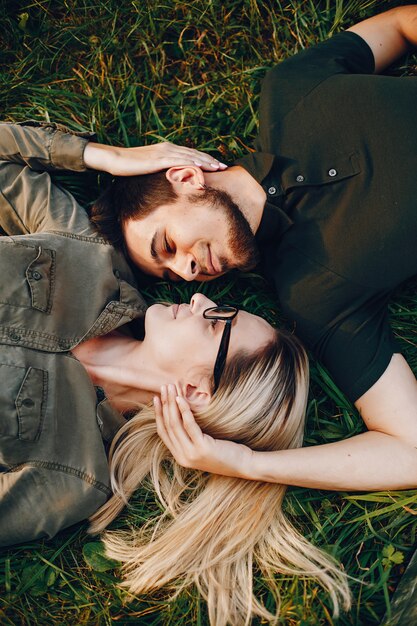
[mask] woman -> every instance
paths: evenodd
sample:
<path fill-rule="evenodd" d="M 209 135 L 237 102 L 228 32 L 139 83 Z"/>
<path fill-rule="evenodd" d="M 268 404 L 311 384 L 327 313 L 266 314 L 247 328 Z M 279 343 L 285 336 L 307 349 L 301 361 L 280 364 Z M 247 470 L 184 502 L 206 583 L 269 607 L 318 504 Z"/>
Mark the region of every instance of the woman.
<path fill-rule="evenodd" d="M 0 425 L 0 546 L 53 535 L 67 526 L 93 514 L 93 533 L 105 528 L 149 473 L 165 511 L 154 532 L 148 524 L 131 543 L 110 534 L 107 549 L 130 563 L 128 585 L 133 592 L 151 591 L 178 579 L 183 587 L 194 581 L 207 599 L 213 624 L 246 623 L 252 614 L 270 618 L 271 614 L 253 597 L 251 576 L 254 559 L 270 582 L 273 571 L 314 575 L 331 594 L 337 611 L 340 598 L 347 605 L 349 598 L 345 577 L 330 558 L 304 540 L 289 524 L 280 509 L 285 487 L 207 476 L 183 470 L 176 464 L 156 433 L 155 411 L 161 413 L 159 399 L 126 422 L 124 415 L 150 403 L 162 385 L 162 403 L 172 406 L 178 394 L 215 437 L 230 437 L 263 450 L 301 446 L 308 377 L 306 355 L 294 339 L 274 330 L 263 319 L 233 308 L 221 307 L 197 293 L 189 304 L 145 307 L 126 259 L 95 232 L 84 212 L 71 195 L 55 186 L 45 171 L 48 167 L 72 165 L 59 150 L 78 142 L 76 136 L 63 138 L 53 126 L 0 129 L 12 135 L 0 163 L 2 225 L 10 236 L 0 238 L 0 265 L 9 269 L 0 276 L 0 354 L 2 419 Z M 105 447 L 113 438 L 110 475 Z M 23 132 L 25 151 L 16 149 Z M 136 338 L 144 320 L 143 341 Z"/>
<path fill-rule="evenodd" d="M 179 579 L 182 587 L 196 582 L 207 600 L 212 624 L 243 623 L 254 613 L 267 619 L 273 616 L 248 592 L 254 560 L 269 581 L 274 572 L 314 575 L 331 594 L 337 608 L 339 594 L 347 604 L 349 598 L 345 579 L 331 560 L 301 537 L 289 524 L 281 510 L 285 487 L 185 472 L 173 463 L 171 473 L 164 464 L 171 458 L 157 434 L 154 409 L 148 406 L 120 427 L 124 419 L 118 413 L 129 412 L 152 399 L 162 384 L 173 381 L 168 391 L 163 385 L 162 402 L 172 403 L 177 394 L 193 409 L 213 436 L 234 438 L 263 450 L 301 446 L 308 384 L 308 366 L 304 351 L 292 337 L 276 331 L 263 319 L 232 307 L 218 307 L 202 294 L 195 294 L 188 305 L 153 305 L 146 311 L 144 340 L 140 341 L 127 334 L 117 331 L 80 342 L 66 355 L 56 355 L 70 360 L 71 369 L 66 375 L 67 395 L 72 406 L 77 407 L 76 388 L 83 383 L 97 393 L 97 405 L 103 409 L 102 418 L 119 430 L 112 445 L 111 460 L 111 478 L 114 495 L 93 517 L 92 533 L 101 530 L 120 512 L 128 498 L 149 473 L 164 510 L 156 535 L 149 525 L 139 531 L 130 544 L 110 534 L 106 541 L 110 554 L 129 563 L 128 585 L 132 592 L 143 593 Z M 52 525 L 69 523 L 62 510 L 72 507 L 79 512 L 86 503 L 70 482 L 59 498 L 51 499 L 50 492 L 64 487 L 58 473 L 68 466 L 62 458 L 58 470 L 42 476 L 42 485 L 32 484 L 30 492 L 17 482 L 0 501 L 2 545 L 13 542 L 17 527 L 21 540 L 28 540 L 50 531 Z M 68 425 L 71 430 L 88 435 L 87 448 L 97 455 L 97 442 L 92 440 L 93 430 L 87 405 L 81 428 L 75 419 Z M 23 520 L 10 530 L 10 516 L 14 516 L 12 497 L 19 498 L 29 495 Z M 36 441 L 31 441 L 28 459 L 21 457 L 19 467 L 36 467 Z M 48 458 L 38 459 L 38 463 L 57 465 L 53 449 Z M 69 434 L 65 443 L 68 454 L 73 455 L 74 436 Z M 46 417 L 43 427 L 47 439 L 51 425 Z M 3 477 L 20 473 L 14 466 Z M 192 496 L 183 497 L 187 487 L 192 487 Z M 233 579 L 233 594 L 226 591 Z M 57 407 L 55 419 L 62 421 Z"/>
<path fill-rule="evenodd" d="M 91 532 L 100 532 L 115 518 L 133 492 L 149 475 L 164 512 L 134 532 L 106 533 L 105 540 L 108 554 L 125 563 L 126 585 L 132 593 L 142 594 L 173 583 L 177 591 L 195 582 L 207 601 L 211 624 L 245 624 L 254 614 L 271 621 L 275 618 L 253 595 L 251 579 L 253 565 L 258 565 L 274 593 L 273 573 L 314 575 L 331 594 L 337 609 L 340 597 L 346 606 L 349 599 L 345 577 L 325 555 L 300 536 L 285 518 L 281 506 L 286 487 L 185 471 L 174 462 L 157 434 L 155 416 L 161 409 L 161 401 L 155 397 L 153 406 L 146 407 L 122 427 L 112 444 L 110 465 L 114 495 L 92 518 Z M 300 446 L 302 442 L 305 408 L 308 390 L 308 366 L 305 352 L 293 337 L 275 330 L 259 317 L 228 307 L 218 307 L 201 294 L 194 294 L 189 305 L 165 307 L 157 305 L 149 308 L 145 321 L 145 338 L 142 345 L 132 339 L 112 336 L 90 341 L 78 347 L 75 353 L 83 362 L 95 382 L 100 384 L 119 409 L 130 408 L 140 397 L 141 371 L 156 355 L 166 374 L 176 384 L 162 387 L 162 404 L 172 406 L 177 401 L 192 408 L 201 424 L 215 437 L 238 440 L 259 450 L 273 450 Z M 180 374 L 188 372 L 188 382 Z"/>

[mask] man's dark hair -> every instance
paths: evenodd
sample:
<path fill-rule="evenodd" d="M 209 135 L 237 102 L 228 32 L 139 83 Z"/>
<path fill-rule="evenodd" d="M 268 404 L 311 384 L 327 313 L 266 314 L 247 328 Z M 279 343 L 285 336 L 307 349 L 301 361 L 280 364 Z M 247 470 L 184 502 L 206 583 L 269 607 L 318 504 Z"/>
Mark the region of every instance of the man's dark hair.
<path fill-rule="evenodd" d="M 146 216 L 160 206 L 174 203 L 178 197 L 171 184 L 166 178 L 165 171 L 145 175 L 117 177 L 112 182 L 99 197 L 91 208 L 90 218 L 100 234 L 104 237 L 115 247 L 119 249 L 123 247 L 123 240 L 122 225 L 129 219 L 138 219 Z"/>

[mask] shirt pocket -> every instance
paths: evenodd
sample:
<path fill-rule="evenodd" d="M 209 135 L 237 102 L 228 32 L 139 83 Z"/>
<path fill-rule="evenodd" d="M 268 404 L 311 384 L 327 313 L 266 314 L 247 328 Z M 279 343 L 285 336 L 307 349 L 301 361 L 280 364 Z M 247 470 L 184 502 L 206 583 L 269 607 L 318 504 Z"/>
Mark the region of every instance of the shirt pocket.
<path fill-rule="evenodd" d="M 0 302 L 5 305 L 21 308 L 32 308 L 47 314 L 51 313 L 54 286 L 55 268 L 55 251 L 41 246 L 19 243 L 8 237 L 0 240 L 0 266 L 3 272 L 0 282 Z"/>
<path fill-rule="evenodd" d="M 46 405 L 48 385 L 48 375 L 46 371 L 31 367 L 26 368 L 7 364 L 0 363 L 0 437 L 10 437 L 29 442 L 37 441 L 41 434 Z"/>

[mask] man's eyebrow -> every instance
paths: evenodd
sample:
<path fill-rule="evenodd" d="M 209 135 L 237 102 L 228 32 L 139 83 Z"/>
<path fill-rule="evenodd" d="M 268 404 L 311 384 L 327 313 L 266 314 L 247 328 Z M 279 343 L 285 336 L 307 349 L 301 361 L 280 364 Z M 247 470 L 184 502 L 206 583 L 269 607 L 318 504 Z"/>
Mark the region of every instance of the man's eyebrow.
<path fill-rule="evenodd" d="M 151 242 L 150 249 L 151 256 L 158 264 L 162 263 L 159 255 L 156 249 L 156 242 L 158 234 L 158 231 L 156 231 L 153 237 Z"/>

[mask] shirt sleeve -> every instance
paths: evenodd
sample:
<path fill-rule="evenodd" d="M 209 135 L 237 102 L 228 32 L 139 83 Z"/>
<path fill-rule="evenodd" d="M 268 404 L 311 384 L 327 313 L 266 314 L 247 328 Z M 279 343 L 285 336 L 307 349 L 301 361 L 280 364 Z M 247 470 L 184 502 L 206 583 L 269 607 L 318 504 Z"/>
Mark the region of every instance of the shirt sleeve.
<path fill-rule="evenodd" d="M 58 124 L 28 122 L 20 124 L 0 123 L 0 226 L 4 233 L 10 235 L 33 233 L 48 230 L 70 231 L 85 235 L 92 229 L 85 211 L 68 192 L 53 184 L 48 172 L 60 170 L 86 171 L 83 154 L 87 141 L 95 136 L 91 133 L 75 133 Z"/>
<path fill-rule="evenodd" d="M 344 31 L 323 42 L 302 51 L 287 59 L 267 72 L 262 86 L 260 102 L 260 120 L 268 124 L 270 119 L 276 122 L 278 116 L 284 116 L 296 107 L 298 103 L 327 78 L 337 74 L 373 74 L 375 66 L 373 54 L 371 49 L 362 37 L 350 31 Z"/>

